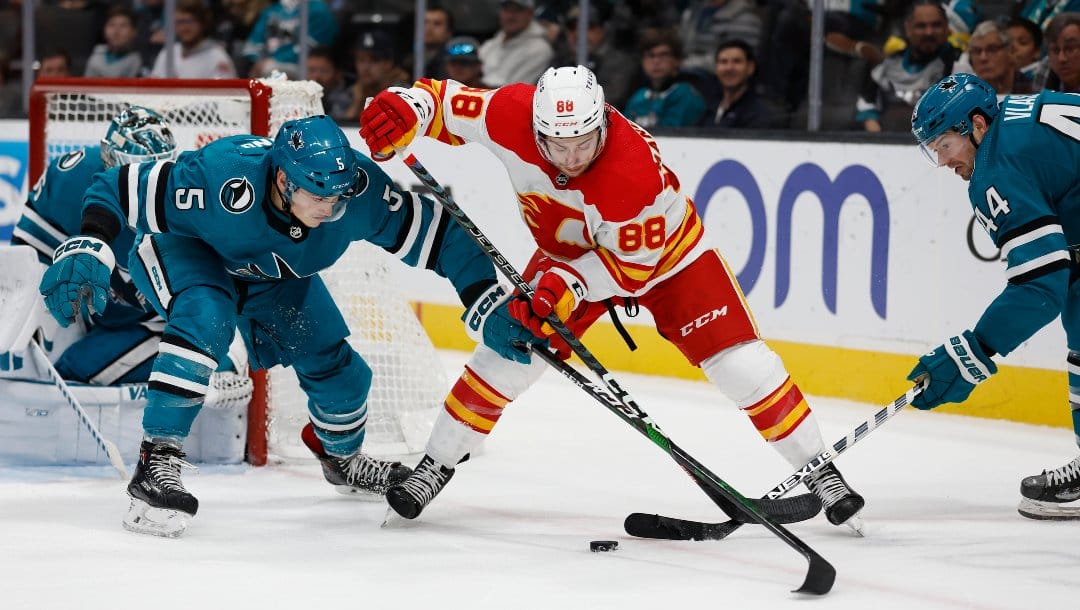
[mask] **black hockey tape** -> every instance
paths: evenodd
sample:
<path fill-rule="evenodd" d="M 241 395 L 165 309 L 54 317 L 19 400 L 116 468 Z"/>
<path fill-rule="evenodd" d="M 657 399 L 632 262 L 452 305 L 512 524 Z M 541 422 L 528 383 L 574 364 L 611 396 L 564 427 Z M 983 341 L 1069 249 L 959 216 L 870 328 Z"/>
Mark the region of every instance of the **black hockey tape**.
<path fill-rule="evenodd" d="M 590 542 L 590 551 L 595 552 L 604 552 L 617 550 L 619 542 L 610 540 L 595 540 Z"/>

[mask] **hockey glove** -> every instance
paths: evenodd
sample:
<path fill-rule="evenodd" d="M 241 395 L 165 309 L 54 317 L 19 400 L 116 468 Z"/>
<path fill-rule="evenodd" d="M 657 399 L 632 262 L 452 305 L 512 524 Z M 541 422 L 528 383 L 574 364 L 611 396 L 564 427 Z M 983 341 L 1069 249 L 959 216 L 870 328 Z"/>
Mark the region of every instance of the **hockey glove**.
<path fill-rule="evenodd" d="M 421 126 L 426 124 L 431 112 L 428 103 L 410 90 L 399 87 L 391 87 L 377 94 L 360 114 L 361 127 L 360 134 L 367 144 L 374 160 L 385 161 L 393 156 L 396 149 L 407 147 L 417 135 Z"/>
<path fill-rule="evenodd" d="M 538 338 L 507 313 L 507 304 L 512 296 L 508 288 L 496 283 L 487 289 L 466 311 L 462 318 L 466 326 L 466 331 L 470 338 L 485 345 L 506 359 L 525 364 L 531 363 L 530 345 L 534 344 L 546 345 L 548 341 Z"/>
<path fill-rule="evenodd" d="M 74 322 L 84 307 L 91 313 L 102 313 L 106 306 L 109 292 L 111 272 L 115 265 L 114 255 L 107 243 L 95 238 L 78 236 L 61 243 L 54 253 L 53 263 L 45 272 L 39 285 L 39 289 L 50 312 L 62 327 L 66 327 Z"/>
<path fill-rule="evenodd" d="M 914 407 L 924 410 L 932 409 L 946 403 L 957 403 L 965 401 L 976 386 L 998 371 L 996 365 L 985 353 L 973 332 L 965 330 L 960 336 L 952 337 L 933 351 L 921 357 L 906 379 L 914 381 L 925 375 L 929 375 L 929 385 L 911 402 Z"/>
<path fill-rule="evenodd" d="M 587 293 L 584 282 L 569 267 L 547 259 L 541 263 L 542 274 L 536 285 L 531 301 L 515 300 L 509 306 L 510 314 L 528 328 L 534 334 L 541 337 L 550 337 L 556 332 L 545 320 L 549 315 L 553 314 L 565 323 Z"/>

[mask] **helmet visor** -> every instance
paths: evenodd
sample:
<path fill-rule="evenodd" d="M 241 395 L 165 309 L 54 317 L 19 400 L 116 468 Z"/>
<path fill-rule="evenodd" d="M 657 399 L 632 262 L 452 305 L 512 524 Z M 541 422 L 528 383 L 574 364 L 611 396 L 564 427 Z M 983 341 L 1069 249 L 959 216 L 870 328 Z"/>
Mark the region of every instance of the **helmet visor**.
<path fill-rule="evenodd" d="M 944 133 L 928 141 L 919 144 L 919 148 L 923 155 L 933 166 L 938 167 L 943 165 L 947 159 L 956 154 L 963 142 L 963 136 L 954 130 L 949 130 Z"/>

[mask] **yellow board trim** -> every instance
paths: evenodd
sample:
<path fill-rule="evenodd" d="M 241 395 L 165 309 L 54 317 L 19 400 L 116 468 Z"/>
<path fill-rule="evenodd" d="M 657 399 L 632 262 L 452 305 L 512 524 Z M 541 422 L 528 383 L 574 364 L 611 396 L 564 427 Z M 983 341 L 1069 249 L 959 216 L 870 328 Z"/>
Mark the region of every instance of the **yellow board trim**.
<path fill-rule="evenodd" d="M 899 354 L 780 341 L 768 340 L 769 345 L 781 356 L 789 373 L 805 395 L 831 396 L 878 405 L 886 405 L 910 387 L 906 377 L 916 363 L 918 355 Z M 933 411 L 1067 428 L 1072 428 L 1067 376 L 1064 371 L 999 365 L 999 373 L 977 388 L 966 403 L 941 406 Z M 633 326 L 627 327 L 640 349 L 630 352 L 613 326 L 605 320 L 597 322 L 583 337 L 584 342 L 608 369 L 688 379 L 705 380 L 701 370 L 688 364 L 676 348 L 658 335 L 652 327 Z M 470 351 L 476 346 L 465 334 L 460 318 L 463 312 L 461 306 L 426 304 L 414 305 L 424 327 L 437 348 Z"/>

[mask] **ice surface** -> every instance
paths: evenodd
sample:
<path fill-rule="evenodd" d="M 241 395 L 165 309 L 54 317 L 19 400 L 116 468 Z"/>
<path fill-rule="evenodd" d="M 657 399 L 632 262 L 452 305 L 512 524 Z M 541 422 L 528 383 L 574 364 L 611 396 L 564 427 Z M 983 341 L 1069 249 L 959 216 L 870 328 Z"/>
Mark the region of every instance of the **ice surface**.
<path fill-rule="evenodd" d="M 837 585 L 824 599 L 806 598 L 788 592 L 801 584 L 806 566 L 802 557 L 760 527 L 747 526 L 721 542 L 648 541 L 626 537 L 620 524 L 628 512 L 639 511 L 715 521 L 725 518 L 666 454 L 553 371 L 508 410 L 482 452 L 460 468 L 453 481 L 418 520 L 380 529 L 386 507 L 341 496 L 324 483 L 316 463 L 247 467 L 204 467 L 199 474 L 184 473 L 185 483 L 202 504 L 185 537 L 169 541 L 122 531 L 120 521 L 128 503 L 122 485 L 108 468 L 23 468 L 0 471 L 0 607 L 15 609 L 321 609 L 653 609 L 826 607 L 831 609 L 948 608 L 1015 609 L 1077 607 L 1080 590 L 1080 522 L 1034 522 L 1016 514 L 1020 478 L 1064 463 L 1077 455 L 1070 431 L 906 410 L 838 459 L 848 481 L 867 497 L 865 539 L 828 524 L 823 515 L 789 528 L 837 567 Z M 746 495 L 763 493 L 793 470 L 765 445 L 745 417 L 704 383 L 618 374 L 638 401 L 680 446 Z M 828 444 L 838 439 L 895 397 L 882 394 L 880 406 L 817 398 L 812 402 Z M 600 538 L 620 541 L 615 553 L 591 553 L 587 543 Z M 459 370 L 463 354 L 446 352 L 447 371 Z"/>

